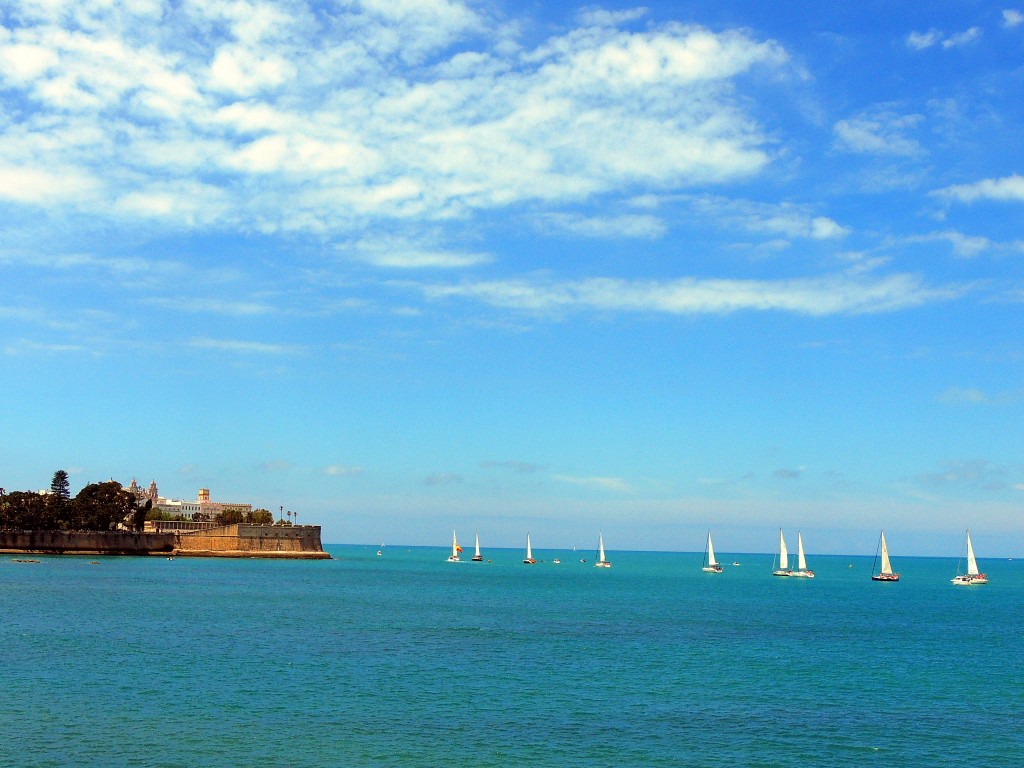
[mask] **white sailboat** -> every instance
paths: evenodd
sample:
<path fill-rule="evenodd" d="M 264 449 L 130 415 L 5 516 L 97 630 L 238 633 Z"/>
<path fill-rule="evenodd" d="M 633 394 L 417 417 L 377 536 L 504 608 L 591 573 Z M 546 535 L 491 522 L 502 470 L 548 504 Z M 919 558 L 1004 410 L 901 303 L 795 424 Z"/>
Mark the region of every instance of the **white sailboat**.
<path fill-rule="evenodd" d="M 888 552 L 887 545 L 883 530 L 880 536 L 879 548 L 881 556 L 881 565 L 879 573 L 875 574 L 873 571 L 871 578 L 875 581 L 895 582 L 900 580 L 900 574 L 893 572 Z"/>
<path fill-rule="evenodd" d="M 462 548 L 458 545 L 455 531 L 453 530 L 452 550 L 451 554 L 447 559 L 448 562 L 461 562 L 460 553 L 462 552 Z"/>
<path fill-rule="evenodd" d="M 798 570 L 790 572 L 790 575 L 794 577 L 810 578 L 814 578 L 815 574 L 807 566 L 801 533 L 798 531 Z"/>
<path fill-rule="evenodd" d="M 792 571 L 788 568 L 788 552 L 782 529 L 780 527 L 780 537 L 778 561 L 778 568 L 773 570 L 773 575 L 778 576 L 788 576 L 792 575 Z"/>
<path fill-rule="evenodd" d="M 475 538 L 475 553 L 471 560 L 474 562 L 479 562 L 484 561 L 480 551 L 479 539 L 479 535 L 477 530 Z"/>
<path fill-rule="evenodd" d="M 966 532 L 967 572 L 964 574 L 959 574 L 951 580 L 952 583 L 960 585 L 968 585 L 987 584 L 988 580 L 987 575 L 979 572 L 968 528 Z"/>
<path fill-rule="evenodd" d="M 598 558 L 595 567 L 603 567 L 610 568 L 613 564 L 606 559 L 605 551 L 603 543 L 603 532 L 599 532 L 599 539 Z"/>
<path fill-rule="evenodd" d="M 719 573 L 723 572 L 723 568 L 717 561 L 715 557 L 712 541 L 711 533 L 709 530 L 707 539 L 704 565 L 702 571 L 710 573 Z"/>
<path fill-rule="evenodd" d="M 536 561 L 533 557 L 529 531 L 527 534 L 526 553 L 523 562 L 525 564 L 535 564 Z"/>

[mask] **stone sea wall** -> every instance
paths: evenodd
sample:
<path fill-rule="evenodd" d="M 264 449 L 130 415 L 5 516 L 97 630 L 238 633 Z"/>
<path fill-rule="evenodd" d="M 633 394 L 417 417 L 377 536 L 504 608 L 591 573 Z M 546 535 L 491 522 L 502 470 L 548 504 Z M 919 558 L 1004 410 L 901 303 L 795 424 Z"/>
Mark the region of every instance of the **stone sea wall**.
<path fill-rule="evenodd" d="M 320 526 L 263 526 L 239 524 L 192 532 L 176 534 L 176 554 L 187 556 L 256 557 L 302 559 L 330 559 L 330 555 L 322 550 Z"/>
<path fill-rule="evenodd" d="M 195 532 L 137 533 L 122 531 L 98 532 L 25 531 L 0 531 L 0 553 L 17 554 L 162 555 L 172 555 L 208 557 L 251 557 L 297 559 L 330 559 L 330 555 L 322 550 L 320 526 L 274 526 L 230 525 Z"/>
<path fill-rule="evenodd" d="M 129 555 L 170 554 L 175 548 L 176 543 L 174 534 L 133 533 L 124 531 L 95 532 L 85 531 L 77 532 L 57 531 L 0 531 L 0 553 Z"/>

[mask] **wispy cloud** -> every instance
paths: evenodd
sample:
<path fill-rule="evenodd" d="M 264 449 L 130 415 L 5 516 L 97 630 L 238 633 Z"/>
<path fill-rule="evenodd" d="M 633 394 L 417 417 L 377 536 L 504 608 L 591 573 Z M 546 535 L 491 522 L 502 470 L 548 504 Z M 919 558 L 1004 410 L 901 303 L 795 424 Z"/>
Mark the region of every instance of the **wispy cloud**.
<path fill-rule="evenodd" d="M 940 393 L 937 397 L 938 402 L 956 405 L 962 404 L 971 405 L 1010 405 L 1024 402 L 1024 389 L 1013 391 L 1008 391 L 993 393 L 987 393 L 981 389 L 966 387 L 952 386 Z"/>
<path fill-rule="evenodd" d="M 427 477 L 422 480 L 423 484 L 429 486 L 443 486 L 461 484 L 463 481 L 463 477 L 455 473 L 438 473 Z"/>
<path fill-rule="evenodd" d="M 703 196 L 690 199 L 690 206 L 696 214 L 722 228 L 732 229 L 739 227 L 745 230 L 796 239 L 826 240 L 840 238 L 849 234 L 849 230 L 832 219 L 817 213 L 812 206 L 788 202 L 770 203 L 740 199 L 730 199 L 718 196 Z"/>
<path fill-rule="evenodd" d="M 252 341 L 196 337 L 188 341 L 188 345 L 193 348 L 219 351 L 247 355 L 251 354 L 276 356 L 277 355 L 291 355 L 303 352 L 301 348 L 293 346 Z"/>
<path fill-rule="evenodd" d="M 323 472 L 329 476 L 338 477 L 353 477 L 363 474 L 363 469 L 360 467 L 356 467 L 338 464 L 326 466 Z"/>
<path fill-rule="evenodd" d="M 1014 28 L 1024 23 L 1024 13 L 1014 9 L 1004 9 L 1002 12 L 1003 26 L 1006 28 Z"/>
<path fill-rule="evenodd" d="M 624 479 L 616 477 L 581 477 L 565 475 L 552 475 L 552 479 L 564 483 L 602 490 L 622 493 L 631 491 L 631 487 Z"/>
<path fill-rule="evenodd" d="M 1024 176 L 1014 174 L 1006 177 L 982 180 L 967 184 L 955 185 L 937 190 L 931 194 L 943 199 L 965 203 L 971 203 L 981 200 L 986 200 L 1006 202 L 1024 202 Z"/>
<path fill-rule="evenodd" d="M 579 214 L 553 212 L 535 215 L 532 219 L 539 230 L 550 233 L 560 233 L 591 238 L 613 239 L 624 238 L 657 239 L 667 231 L 664 222 L 652 215 L 625 214 L 599 217 Z"/>
<path fill-rule="evenodd" d="M 455 269 L 471 267 L 489 263 L 493 260 L 489 254 L 452 251 L 431 247 L 433 235 L 421 240 L 413 240 L 403 237 L 381 237 L 361 240 L 352 244 L 338 247 L 339 253 L 377 267 L 408 270 L 423 269 Z"/>
<path fill-rule="evenodd" d="M 882 277 L 845 275 L 784 280 L 741 280 L 684 278 L 665 281 L 646 281 L 611 278 L 594 278 L 572 282 L 547 281 L 543 279 L 466 282 L 455 284 L 423 284 L 415 286 L 429 298 L 437 300 L 456 298 L 471 299 L 495 306 L 541 314 L 575 311 L 644 312 L 684 315 L 723 314 L 745 311 L 781 311 L 814 316 L 882 313 L 953 299 L 963 294 L 966 288 L 953 286 L 929 288 L 919 276 L 899 274 Z"/>
<path fill-rule="evenodd" d="M 781 468 L 774 471 L 772 476 L 778 479 L 788 480 L 793 479 L 799 479 L 804 473 L 807 467 L 799 467 L 795 468 Z"/>
<path fill-rule="evenodd" d="M 913 50 L 924 50 L 938 45 L 945 49 L 949 49 L 968 45 L 975 42 L 982 37 L 982 28 L 974 26 L 962 32 L 947 35 L 938 29 L 933 28 L 923 32 L 914 31 L 908 34 L 905 40 L 907 46 Z"/>
<path fill-rule="evenodd" d="M 541 472 L 547 468 L 543 465 L 520 461 L 492 461 L 482 461 L 479 465 L 483 468 L 496 468 L 509 469 L 521 474 L 527 474 Z"/>
<path fill-rule="evenodd" d="M 957 486 L 970 486 L 990 490 L 1000 490 L 1009 486 L 1008 479 L 1011 473 L 1007 467 L 999 466 L 983 459 L 947 461 L 939 471 L 918 474 L 911 479 L 921 485 L 928 487 Z"/>
<path fill-rule="evenodd" d="M 839 121 L 834 125 L 835 143 L 838 148 L 850 152 L 884 156 L 915 157 L 925 153 L 923 146 L 916 140 L 905 135 L 921 123 L 923 116 L 918 114 L 902 114 L 889 110 L 882 109 L 863 113 L 853 117 Z"/>
<path fill-rule="evenodd" d="M 568 203 L 643 185 L 686 186 L 750 178 L 772 161 L 773 142 L 745 110 L 738 78 L 755 70 L 779 72 L 789 67 L 787 52 L 777 43 L 737 31 L 717 32 L 695 26 L 650 23 L 635 32 L 622 27 L 640 17 L 640 11 L 582 13 L 579 27 L 526 48 L 515 39 L 515 29 L 478 6 L 443 0 L 314 6 L 308 3 L 134 3 L 115 9 L 99 1 L 41 6 L 29 0 L 12 0 L 9 13 L 20 22 L 0 36 L 0 80 L 9 118 L 0 128 L 0 200 L 47 209 L 70 208 L 102 218 L 186 229 L 222 226 L 257 232 L 354 233 L 376 220 L 444 220 L 524 202 Z M 479 255 L 408 252 L 378 259 L 386 267 L 445 266 L 479 262 Z M 652 231 L 653 221 L 621 219 L 618 232 Z"/>

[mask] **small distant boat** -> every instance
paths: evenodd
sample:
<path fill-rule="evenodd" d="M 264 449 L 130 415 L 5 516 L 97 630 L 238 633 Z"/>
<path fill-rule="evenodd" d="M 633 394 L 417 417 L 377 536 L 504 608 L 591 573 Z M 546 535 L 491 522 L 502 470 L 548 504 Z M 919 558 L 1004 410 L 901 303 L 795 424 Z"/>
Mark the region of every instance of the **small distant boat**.
<path fill-rule="evenodd" d="M 382 551 L 385 546 L 383 542 L 380 547 L 376 553 L 377 556 L 382 556 L 383 552 Z"/>
<path fill-rule="evenodd" d="M 553 565 L 554 564 L 561 564 L 561 560 L 557 558 L 556 558 L 552 560 Z"/>
<path fill-rule="evenodd" d="M 873 566 L 871 579 L 875 581 L 895 582 L 900 580 L 900 574 L 893 572 L 887 548 L 886 541 L 883 530 L 880 536 L 879 549 L 881 557 L 881 564 L 879 572 L 875 575 Z"/>
<path fill-rule="evenodd" d="M 712 541 L 711 533 L 709 530 L 706 545 L 706 549 L 705 553 L 704 564 L 702 568 L 703 572 L 712 573 L 723 573 L 723 567 L 716 561 Z"/>
<path fill-rule="evenodd" d="M 959 574 L 952 579 L 951 582 L 958 585 L 974 585 L 987 584 L 988 580 L 987 575 L 979 572 L 968 528 L 966 535 L 967 571 L 965 574 Z"/>
<path fill-rule="evenodd" d="M 451 554 L 447 559 L 448 562 L 461 562 L 460 554 L 462 550 L 461 546 L 458 545 L 455 532 L 453 529 L 452 551 Z"/>
<path fill-rule="evenodd" d="M 482 562 L 483 558 L 480 551 L 479 539 L 478 530 L 475 537 L 475 553 L 471 560 L 474 562 Z"/>
<path fill-rule="evenodd" d="M 778 559 L 778 569 L 774 568 L 773 562 L 773 575 L 783 577 L 792 575 L 792 571 L 788 568 L 788 552 L 782 529 L 780 527 L 780 539 Z"/>
<path fill-rule="evenodd" d="M 810 569 L 807 566 L 801 533 L 798 531 L 798 569 L 789 573 L 791 577 L 814 578 L 815 576 L 814 572 Z"/>
<path fill-rule="evenodd" d="M 741 566 L 741 563 L 737 561 L 735 561 L 731 564 L 734 566 Z"/>
<path fill-rule="evenodd" d="M 611 568 L 612 563 L 606 559 L 605 551 L 603 543 L 603 532 L 599 532 L 599 539 L 598 558 L 594 565 L 597 567 Z"/>
<path fill-rule="evenodd" d="M 523 562 L 525 564 L 536 564 L 536 560 L 533 558 L 530 538 L 529 531 L 527 535 L 526 551 L 525 556 Z"/>

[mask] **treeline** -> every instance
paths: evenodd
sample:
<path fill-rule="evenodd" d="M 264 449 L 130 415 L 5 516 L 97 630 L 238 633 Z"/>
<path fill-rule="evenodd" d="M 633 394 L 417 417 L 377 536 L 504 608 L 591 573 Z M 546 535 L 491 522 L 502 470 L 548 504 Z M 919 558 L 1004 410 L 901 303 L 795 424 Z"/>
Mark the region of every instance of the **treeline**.
<path fill-rule="evenodd" d="M 250 511 L 229 508 L 213 516 L 207 517 L 207 521 L 214 522 L 220 525 L 240 524 L 267 525 L 274 525 L 273 513 L 265 509 L 258 509 Z M 183 521 L 188 520 L 201 521 L 201 516 L 197 513 L 191 518 L 187 518 L 181 514 L 175 514 L 159 509 L 153 509 L 147 513 L 145 520 L 153 521 Z M 286 524 L 281 520 L 279 524 Z"/>
<path fill-rule="evenodd" d="M 141 531 L 151 504 L 140 505 L 135 496 L 114 480 L 86 485 L 75 497 L 71 498 L 68 474 L 60 469 L 54 475 L 49 492 L 14 491 L 6 493 L 0 488 L 0 529 L 13 530 L 72 530 L 106 531 L 120 528 Z"/>

